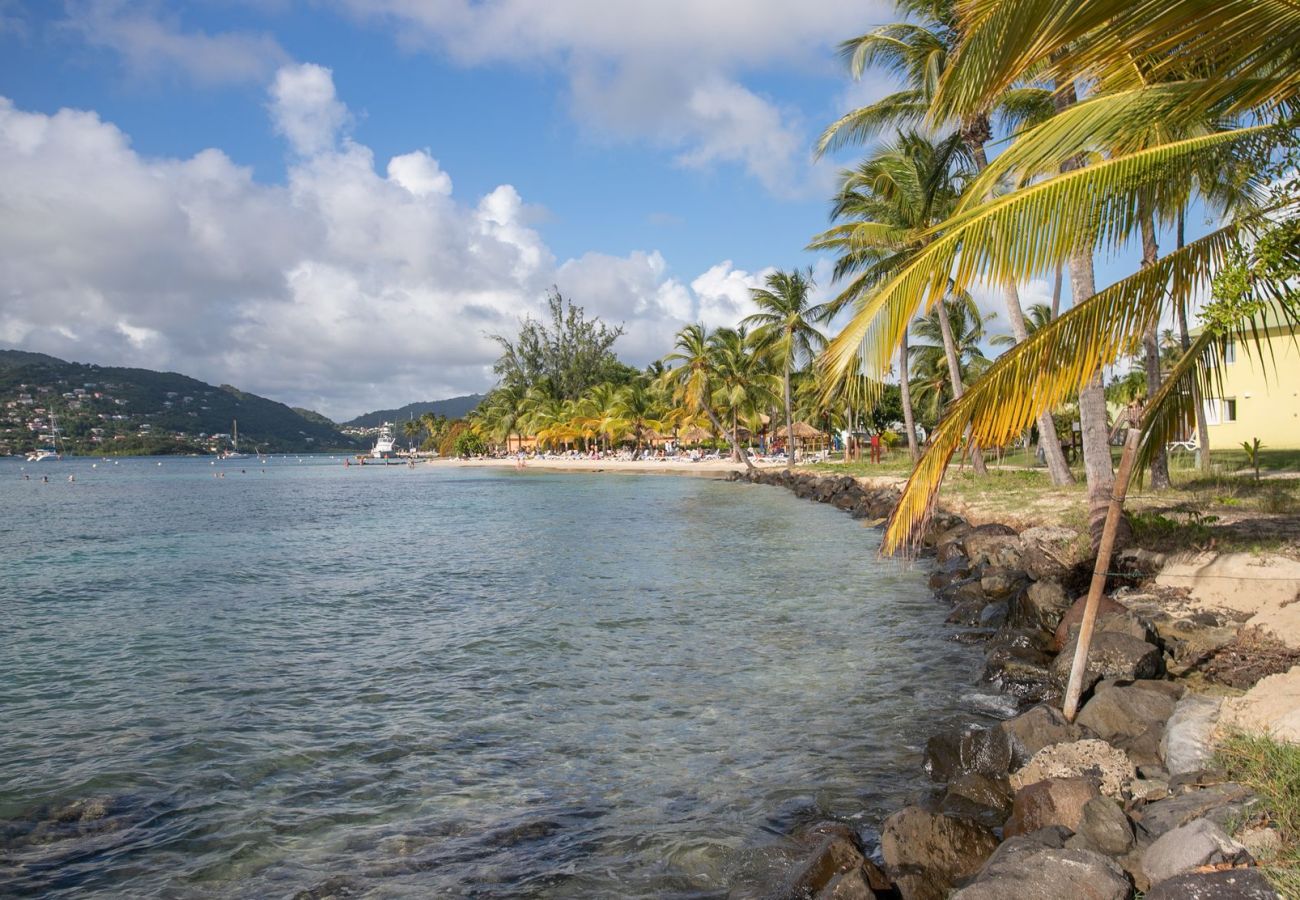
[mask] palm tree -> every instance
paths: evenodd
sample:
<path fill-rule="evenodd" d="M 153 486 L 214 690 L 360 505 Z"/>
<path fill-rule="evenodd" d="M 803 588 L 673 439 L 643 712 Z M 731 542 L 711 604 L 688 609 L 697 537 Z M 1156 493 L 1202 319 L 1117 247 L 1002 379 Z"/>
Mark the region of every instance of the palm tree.
<path fill-rule="evenodd" d="M 709 338 L 714 357 L 717 380 L 714 396 L 716 404 L 730 417 L 733 452 L 739 448 L 739 430 L 742 423 L 752 435 L 761 421 L 762 410 L 776 398 L 780 382 L 772 371 L 771 346 L 749 334 L 743 324 L 737 328 L 718 328 Z"/>
<path fill-rule="evenodd" d="M 979 344 L 985 339 L 984 326 L 993 316 L 982 316 L 970 295 L 943 301 L 911 326 L 913 333 L 925 342 L 912 345 L 910 349 L 911 361 L 917 376 L 913 387 L 918 403 L 927 406 L 931 421 L 940 418 L 941 411 L 953 397 L 943 377 L 949 362 L 942 336 L 944 331 L 940 318 L 946 314 L 962 379 L 968 381 L 979 377 L 990 364 Z"/>
<path fill-rule="evenodd" d="M 634 458 L 640 458 L 647 431 L 659 431 L 665 428 L 658 397 L 648 381 L 642 378 L 637 378 L 617 391 L 611 409 L 617 428 L 623 433 L 631 433 L 635 445 Z"/>
<path fill-rule="evenodd" d="M 787 434 L 792 434 L 793 424 L 791 382 L 792 371 L 801 369 L 815 358 L 824 348 L 826 339 L 814 323 L 826 319 L 827 309 L 825 304 L 815 305 L 810 302 L 809 293 L 814 284 L 811 268 L 805 271 L 795 270 L 791 272 L 777 271 L 767 276 L 765 288 L 751 289 L 751 297 L 760 310 L 742 320 L 742 325 L 756 328 L 753 337 L 773 355 L 782 369 L 784 408 Z M 793 466 L 793 454 L 787 454 L 787 470 Z"/>
<path fill-rule="evenodd" d="M 920 534 L 947 464 L 969 427 L 980 443 L 1008 439 L 1068 395 L 1095 382 L 1095 376 L 1133 334 L 1139 334 L 1171 304 L 1176 308 L 1220 271 L 1247 231 L 1263 228 L 1259 218 L 1244 217 L 1176 250 L 1099 293 L 1090 284 L 1092 250 L 1119 247 L 1137 231 L 1136 199 L 1142 191 L 1173 183 L 1193 184 L 1196 171 L 1213 159 L 1257 147 L 1266 159 L 1267 143 L 1282 137 L 1281 117 L 1300 91 L 1295 55 L 1300 29 L 1291 4 L 1282 0 L 1172 0 L 1129 4 L 1059 3 L 1042 0 L 983 0 L 962 7 L 960 42 L 941 79 L 930 114 L 936 122 L 985 108 L 1002 90 L 1028 76 L 1057 86 L 1066 100 L 1077 78 L 1101 90 L 1020 135 L 972 185 L 936 238 L 860 305 L 853 320 L 832 342 L 826 359 L 837 369 L 879 371 L 912 316 L 940 279 L 952 278 L 959 290 L 976 281 L 1019 282 L 1070 261 L 1075 308 L 1000 358 L 936 429 L 933 446 L 914 474 L 887 532 L 886 549 L 897 549 Z M 1144 419 L 1144 452 L 1160 444 L 1187 409 L 1187 384 L 1196 379 L 1224 334 L 1206 333 L 1167 379 Z M 1151 144 L 1151 123 L 1247 114 L 1255 121 L 1226 131 Z M 1080 162 L 1099 147 L 1108 154 L 1083 167 Z M 1085 458 L 1095 510 L 1094 469 Z M 1011 193 L 994 195 L 998 184 L 1010 184 Z M 1256 282 L 1252 290 L 1270 292 L 1268 284 Z"/>
<path fill-rule="evenodd" d="M 969 158 L 963 138 L 956 133 L 934 143 L 918 132 L 901 133 L 895 143 L 879 150 L 846 176 L 832 214 L 852 221 L 822 233 L 809 246 L 814 249 L 835 249 L 841 252 L 836 274 L 855 274 L 847 288 L 826 307 L 832 316 L 849 303 L 860 304 L 933 240 L 933 230 L 950 212 L 969 173 Z M 954 340 L 947 317 L 938 318 L 954 396 L 960 398 L 964 391 Z M 973 469 L 981 475 L 987 472 L 978 444 L 971 451 Z M 904 328 L 890 345 L 889 355 L 906 340 Z M 850 365 L 832 365 L 841 378 L 853 371 Z M 861 373 L 882 381 L 885 370 Z M 934 303 L 946 298 L 946 292 L 937 292 Z M 900 373 L 905 374 L 906 360 L 900 363 Z"/>
<path fill-rule="evenodd" d="M 422 424 L 412 419 L 408 419 L 402 426 L 404 434 L 408 440 L 408 444 L 413 447 L 415 442 L 415 438 L 419 435 L 422 430 Z"/>
<path fill-rule="evenodd" d="M 718 376 L 716 352 L 709 338 L 709 332 L 701 322 L 685 326 L 677 335 L 673 351 L 664 357 L 664 363 L 669 366 L 661 377 L 664 384 L 672 387 L 675 400 L 689 413 L 705 415 L 717 434 L 726 434 L 734 455 L 742 459 L 749 471 L 755 469 L 747 453 L 742 453 L 734 435 L 724 429 L 714 409 L 714 391 Z"/>
<path fill-rule="evenodd" d="M 865 70 L 873 66 L 884 69 L 902 82 L 905 88 L 869 105 L 851 111 L 826 129 L 817 146 L 818 155 L 832 148 L 869 139 L 888 126 L 918 126 L 930 115 L 938 85 L 961 34 L 952 0 L 897 0 L 898 9 L 908 16 L 908 21 L 885 25 L 841 44 L 841 55 L 848 59 L 853 77 L 861 78 Z M 993 135 L 990 118 L 994 113 L 1013 129 L 1045 120 L 1053 111 L 1050 92 L 1033 86 L 1011 86 L 984 106 L 972 109 L 951 122 L 968 152 L 976 173 L 988 167 L 985 145 Z M 1001 287 L 1014 340 L 1023 341 L 1027 333 L 1016 283 L 1005 281 Z M 1042 447 L 1052 481 L 1058 486 L 1074 481 L 1058 443 L 1053 441 Z M 1053 433 L 1050 412 L 1043 411 L 1038 421 L 1041 434 Z M 977 471 L 984 468 L 977 452 L 975 459 Z M 1057 295 L 1061 276 L 1057 271 Z M 900 340 L 906 341 L 906 328 Z M 899 355 L 906 358 L 905 348 Z"/>

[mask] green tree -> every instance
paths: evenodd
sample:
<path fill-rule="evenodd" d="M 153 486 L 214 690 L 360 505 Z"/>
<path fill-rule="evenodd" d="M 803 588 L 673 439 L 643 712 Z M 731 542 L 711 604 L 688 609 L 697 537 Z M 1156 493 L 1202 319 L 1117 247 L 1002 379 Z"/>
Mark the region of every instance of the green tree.
<path fill-rule="evenodd" d="M 714 392 L 719 380 L 717 353 L 706 327 L 700 322 L 685 327 L 677 334 L 673 351 L 663 358 L 667 367 L 661 377 L 665 385 L 671 387 L 675 401 L 689 414 L 704 414 L 716 434 L 726 435 L 734 456 L 742 459 L 748 469 L 753 470 L 754 466 L 748 455 L 742 452 L 733 434 L 723 427 L 714 408 Z"/>
<path fill-rule="evenodd" d="M 608 381 L 626 382 L 636 373 L 618 361 L 610 348 L 624 332 L 623 326 L 609 327 L 598 318 L 588 320 L 583 309 L 565 298 L 554 287 L 548 295 L 549 324 L 528 317 L 524 319 L 519 333 L 513 340 L 501 334 L 489 335 L 504 351 L 494 365 L 494 371 L 505 383 L 529 390 L 541 388 L 564 400 L 575 400 L 593 385 Z"/>

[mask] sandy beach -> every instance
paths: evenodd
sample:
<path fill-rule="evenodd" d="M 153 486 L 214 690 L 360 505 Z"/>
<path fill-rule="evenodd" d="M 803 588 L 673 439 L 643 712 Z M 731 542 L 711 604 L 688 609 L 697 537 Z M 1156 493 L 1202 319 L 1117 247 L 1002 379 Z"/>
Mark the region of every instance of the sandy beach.
<path fill-rule="evenodd" d="M 569 472 L 615 472 L 643 474 L 664 474 L 719 478 L 726 477 L 729 473 L 745 470 L 744 463 L 727 460 L 704 460 L 697 462 L 678 460 L 663 460 L 575 459 L 527 459 L 524 471 L 539 470 Z M 471 459 L 439 459 L 428 461 L 432 466 L 515 469 L 518 465 L 514 459 L 475 458 Z M 755 462 L 755 467 L 763 469 L 783 468 L 783 461 Z"/>

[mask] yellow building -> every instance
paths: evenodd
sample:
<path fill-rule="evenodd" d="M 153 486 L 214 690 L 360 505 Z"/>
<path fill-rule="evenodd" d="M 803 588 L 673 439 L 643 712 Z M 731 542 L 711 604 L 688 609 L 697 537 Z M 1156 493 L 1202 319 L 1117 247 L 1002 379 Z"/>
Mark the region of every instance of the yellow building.
<path fill-rule="evenodd" d="M 1258 350 L 1252 345 L 1247 353 L 1240 347 L 1229 346 L 1217 397 L 1207 398 L 1205 406 L 1211 450 L 1234 448 L 1258 438 L 1266 449 L 1300 449 L 1300 349 L 1297 345 L 1300 335 L 1293 336 L 1286 327 L 1270 327 L 1261 331 L 1261 337 L 1267 336 Z"/>

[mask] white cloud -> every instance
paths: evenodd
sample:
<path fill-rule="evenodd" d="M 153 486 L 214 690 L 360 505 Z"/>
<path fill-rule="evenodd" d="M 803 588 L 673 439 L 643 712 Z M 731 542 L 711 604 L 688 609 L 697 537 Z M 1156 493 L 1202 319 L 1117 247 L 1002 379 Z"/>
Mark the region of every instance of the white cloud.
<path fill-rule="evenodd" d="M 469 0 L 333 0 L 359 19 L 388 25 L 399 42 L 411 48 L 435 48 L 463 64 L 539 64 L 558 68 L 568 76 L 574 118 L 595 136 L 627 141 L 649 140 L 674 152 L 678 163 L 691 167 L 737 164 L 776 194 L 822 192 L 828 172 L 809 165 L 812 134 L 797 116 L 743 82 L 749 74 L 780 70 L 835 71 L 831 49 L 839 40 L 893 17 L 892 4 L 879 0 L 851 5 L 834 0 L 811 0 L 798 4 L 777 0 L 526 0 L 480 3 Z"/>
<path fill-rule="evenodd" d="M 0 342 L 84 361 L 182 371 L 214 383 L 225 382 L 344 418 L 369 408 L 484 389 L 497 351 L 483 334 L 514 331 L 520 317 L 541 312 L 546 289 L 553 284 L 605 321 L 628 326 L 616 349 L 631 362 L 643 364 L 669 350 L 673 332 L 688 320 L 730 325 L 747 310 L 748 289 L 762 279 L 723 263 L 685 284 L 658 252 L 636 252 L 622 258 L 593 253 L 559 262 L 532 224 L 538 216 L 510 184 L 467 203 L 452 196 L 452 180 L 427 149 L 376 162 L 372 150 L 339 136 L 348 116 L 324 67 L 291 65 L 278 71 L 268 107 L 294 150 L 286 185 L 264 185 L 217 148 L 183 159 L 145 158 L 135 152 L 127 135 L 92 112 L 65 109 L 51 115 L 24 111 L 0 97 Z"/>
<path fill-rule="evenodd" d="M 164 71 L 179 71 L 199 83 L 209 85 L 262 82 L 271 71 L 288 60 L 288 55 L 273 37 L 265 33 L 237 32 L 210 33 L 184 30 L 175 17 L 160 14 L 156 3 L 127 3 L 122 0 L 88 0 L 69 4 L 69 15 L 64 25 L 79 34 L 88 44 L 113 50 L 121 55 L 128 69 L 137 76 L 149 76 Z"/>

